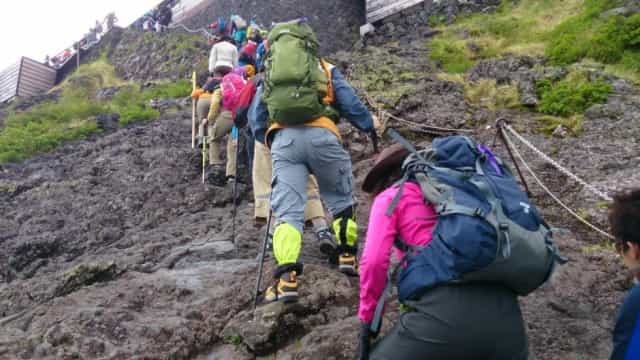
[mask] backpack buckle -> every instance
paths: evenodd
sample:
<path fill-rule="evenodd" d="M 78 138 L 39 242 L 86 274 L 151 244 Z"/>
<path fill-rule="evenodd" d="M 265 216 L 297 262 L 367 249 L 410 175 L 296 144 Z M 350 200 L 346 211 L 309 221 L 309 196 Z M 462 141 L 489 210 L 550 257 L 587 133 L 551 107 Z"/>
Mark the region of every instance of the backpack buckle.
<path fill-rule="evenodd" d="M 486 214 L 486 212 L 482 209 L 478 207 L 474 211 L 474 216 L 480 217 L 484 218 Z"/>

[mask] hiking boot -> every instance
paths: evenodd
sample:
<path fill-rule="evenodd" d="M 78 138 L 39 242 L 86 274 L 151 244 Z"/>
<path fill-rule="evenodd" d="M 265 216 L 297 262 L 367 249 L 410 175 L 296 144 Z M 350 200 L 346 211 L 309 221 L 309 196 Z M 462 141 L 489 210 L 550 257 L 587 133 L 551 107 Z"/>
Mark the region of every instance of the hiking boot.
<path fill-rule="evenodd" d="M 220 187 L 227 185 L 227 180 L 224 174 L 224 170 L 221 166 L 211 165 L 207 173 L 206 177 L 209 184 Z"/>
<path fill-rule="evenodd" d="M 358 276 L 358 266 L 356 256 L 348 253 L 342 253 L 338 259 L 339 267 L 339 271 L 349 276 Z"/>
<path fill-rule="evenodd" d="M 280 301 L 286 303 L 298 302 L 298 290 L 297 275 L 296 271 L 290 271 L 282 275 L 277 279 L 275 284 L 267 288 L 265 292 L 265 302 L 271 302 Z"/>
<path fill-rule="evenodd" d="M 330 230 L 326 228 L 320 230 L 315 233 L 317 240 L 319 243 L 320 252 L 327 256 L 330 262 L 337 265 L 337 245 L 334 239 Z"/>

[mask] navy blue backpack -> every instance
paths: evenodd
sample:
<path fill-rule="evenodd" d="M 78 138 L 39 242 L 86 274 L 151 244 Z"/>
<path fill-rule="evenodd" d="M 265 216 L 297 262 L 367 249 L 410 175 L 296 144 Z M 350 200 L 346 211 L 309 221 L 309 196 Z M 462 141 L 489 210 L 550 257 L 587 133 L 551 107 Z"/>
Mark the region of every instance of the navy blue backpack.
<path fill-rule="evenodd" d="M 386 214 L 391 214 L 400 198 L 403 184 L 408 181 L 419 184 L 426 201 L 435 206 L 438 218 L 431 243 L 425 247 L 410 247 L 397 238 L 396 244 L 408 251 L 398 278 L 398 293 L 401 301 L 417 297 L 429 289 L 440 284 L 474 282 L 488 282 L 502 284 L 520 295 L 526 295 L 535 290 L 550 278 L 556 262 L 561 260 L 553 243 L 551 231 L 525 193 L 521 189 L 508 167 L 487 148 L 464 136 L 452 136 L 434 139 L 431 149 L 418 151 L 396 133 L 393 137 L 413 150 L 403 164 L 404 177 L 400 182 L 400 189 Z"/>

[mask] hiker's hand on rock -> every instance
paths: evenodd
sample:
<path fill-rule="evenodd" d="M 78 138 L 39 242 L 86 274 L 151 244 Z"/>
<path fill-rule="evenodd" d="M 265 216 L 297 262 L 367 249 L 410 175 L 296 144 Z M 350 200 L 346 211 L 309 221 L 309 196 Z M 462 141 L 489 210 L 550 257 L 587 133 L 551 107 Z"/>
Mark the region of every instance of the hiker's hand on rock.
<path fill-rule="evenodd" d="M 206 126 L 208 122 L 208 120 L 209 119 L 206 118 L 202 119 L 201 124 L 204 126 Z"/>

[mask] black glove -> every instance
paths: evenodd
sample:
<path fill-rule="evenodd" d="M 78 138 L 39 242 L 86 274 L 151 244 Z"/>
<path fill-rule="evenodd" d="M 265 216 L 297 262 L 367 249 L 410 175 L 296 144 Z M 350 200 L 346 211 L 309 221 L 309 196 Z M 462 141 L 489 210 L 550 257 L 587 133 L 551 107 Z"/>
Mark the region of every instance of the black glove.
<path fill-rule="evenodd" d="M 370 344 L 370 333 L 369 324 L 363 323 L 361 325 L 359 336 L 358 360 L 369 360 Z"/>
<path fill-rule="evenodd" d="M 378 138 L 377 134 L 375 130 L 372 130 L 370 133 L 371 139 L 375 153 L 379 153 L 378 144 Z"/>

